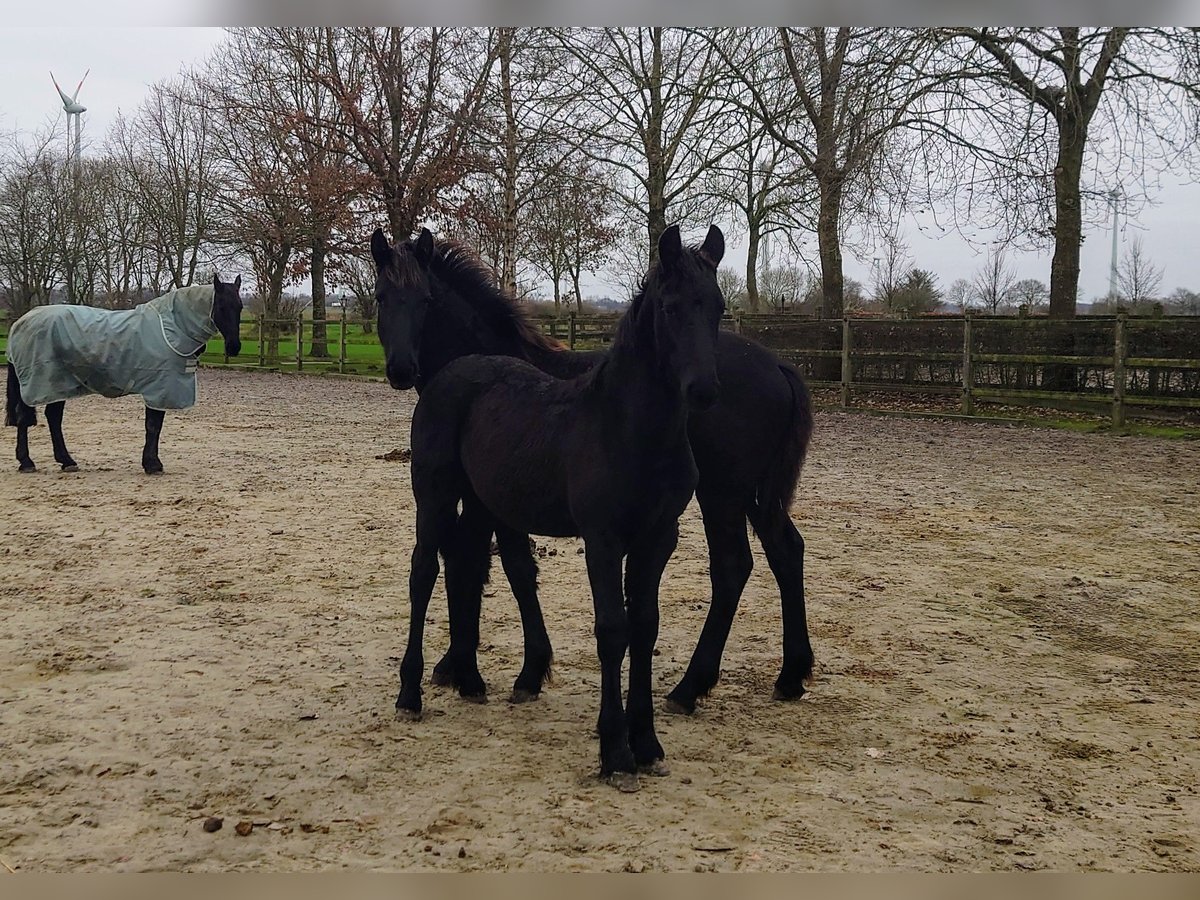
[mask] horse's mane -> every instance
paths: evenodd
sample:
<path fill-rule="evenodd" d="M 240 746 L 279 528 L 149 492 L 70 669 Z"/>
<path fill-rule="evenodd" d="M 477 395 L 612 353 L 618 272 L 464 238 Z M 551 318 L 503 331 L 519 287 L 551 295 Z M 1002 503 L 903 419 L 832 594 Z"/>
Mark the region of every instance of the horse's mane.
<path fill-rule="evenodd" d="M 493 273 L 473 250 L 452 239 L 439 237 L 434 243 L 435 249 L 430 265 L 430 270 L 468 300 L 490 324 L 507 332 L 523 347 L 546 351 L 560 351 L 566 349 L 560 342 L 544 334 L 538 326 L 532 322 L 528 311 L 519 300 L 495 285 Z"/>

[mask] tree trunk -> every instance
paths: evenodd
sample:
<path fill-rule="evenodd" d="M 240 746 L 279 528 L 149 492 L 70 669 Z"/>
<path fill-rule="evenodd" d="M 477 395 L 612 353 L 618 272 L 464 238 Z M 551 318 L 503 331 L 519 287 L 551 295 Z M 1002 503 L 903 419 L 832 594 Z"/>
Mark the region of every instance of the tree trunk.
<path fill-rule="evenodd" d="M 652 265 L 657 259 L 659 238 L 667 227 L 665 194 L 667 177 L 666 162 L 662 146 L 663 112 L 662 89 L 663 83 L 662 28 L 652 28 L 651 36 L 653 46 L 652 53 L 651 70 L 648 87 L 650 95 L 650 114 L 646 132 L 646 147 L 647 171 L 649 260 Z"/>
<path fill-rule="evenodd" d="M 575 295 L 576 303 L 576 307 L 579 312 L 582 312 L 582 298 L 580 286 L 580 273 L 577 271 L 572 271 L 571 274 Z"/>
<path fill-rule="evenodd" d="M 760 309 L 760 301 L 757 282 L 757 270 L 760 239 L 758 224 L 751 221 L 749 228 L 749 239 L 747 256 L 746 285 L 747 302 L 750 312 L 757 313 Z"/>
<path fill-rule="evenodd" d="M 1086 126 L 1082 126 L 1064 115 L 1059 123 L 1059 150 L 1054 173 L 1055 201 L 1055 248 L 1051 266 L 1049 317 L 1066 319 L 1075 317 L 1080 267 L 1080 250 L 1082 238 L 1082 217 L 1080 187 L 1083 155 L 1086 139 Z"/>
<path fill-rule="evenodd" d="M 1082 125 L 1067 112 L 1059 116 L 1059 150 L 1054 173 L 1055 199 L 1055 248 L 1051 265 L 1049 315 L 1050 319 L 1070 319 L 1075 317 L 1080 267 L 1080 250 L 1082 238 L 1082 217 L 1080 188 L 1083 154 L 1086 141 L 1086 125 Z M 1044 368 L 1043 389 L 1073 391 L 1077 386 L 1078 369 L 1068 365 L 1048 365 Z M 1052 352 L 1058 355 L 1071 355 L 1075 350 L 1073 332 L 1062 328 L 1053 340 Z"/>
<path fill-rule="evenodd" d="M 823 174 L 817 177 L 820 191 L 818 217 L 818 245 L 822 274 L 822 297 L 821 314 L 824 319 L 841 319 L 844 311 L 844 285 L 842 256 L 840 246 L 839 224 L 842 183 L 840 177 Z M 813 367 L 814 375 L 819 380 L 836 381 L 841 379 L 841 362 L 839 358 L 827 357 L 816 360 Z"/>
<path fill-rule="evenodd" d="M 818 217 L 818 243 L 822 274 L 822 316 L 827 319 L 840 319 L 843 314 L 843 292 L 844 286 L 842 256 L 840 246 L 839 226 L 842 185 L 840 177 L 824 174 L 819 177 L 820 195 Z"/>
<path fill-rule="evenodd" d="M 560 279 L 557 274 L 554 278 L 554 305 L 556 318 L 560 313 L 561 296 L 560 283 Z"/>
<path fill-rule="evenodd" d="M 499 35 L 499 56 L 501 71 L 501 90 L 505 116 L 505 129 L 503 187 L 503 213 L 500 231 L 500 287 L 507 294 L 514 295 L 516 291 L 517 223 L 516 185 L 517 175 L 517 131 L 513 105 L 511 74 L 512 44 L 515 28 L 501 28 Z"/>
<path fill-rule="evenodd" d="M 312 243 L 311 254 L 312 316 L 312 331 L 311 356 L 315 358 L 327 358 L 329 355 L 327 343 L 326 310 L 325 263 L 327 251 L 324 241 L 317 237 Z"/>

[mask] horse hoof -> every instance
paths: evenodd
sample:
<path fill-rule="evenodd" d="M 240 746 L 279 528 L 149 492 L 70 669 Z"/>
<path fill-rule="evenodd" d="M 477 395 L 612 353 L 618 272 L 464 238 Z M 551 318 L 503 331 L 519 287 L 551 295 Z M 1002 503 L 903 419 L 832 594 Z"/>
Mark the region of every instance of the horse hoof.
<path fill-rule="evenodd" d="M 160 476 L 164 473 L 162 468 L 158 468 L 156 469 L 145 469 L 145 474 L 149 476 Z"/>
<path fill-rule="evenodd" d="M 688 708 L 681 703 L 669 697 L 664 699 L 663 704 L 663 710 L 666 714 L 673 715 L 681 715 L 688 716 L 694 714 L 694 707 Z"/>
<path fill-rule="evenodd" d="M 19 473 L 33 473 L 37 471 L 35 465 L 31 464 L 27 466 L 23 465 L 19 467 Z"/>
<path fill-rule="evenodd" d="M 453 676 L 448 673 L 441 673 L 436 670 L 434 670 L 431 676 L 431 685 L 439 687 L 451 687 L 454 683 Z"/>
<path fill-rule="evenodd" d="M 539 694 L 525 689 L 514 689 L 511 694 L 509 700 L 510 704 L 520 704 L 537 701 L 539 697 Z"/>
<path fill-rule="evenodd" d="M 622 792 L 627 793 L 634 793 L 638 791 L 640 786 L 637 774 L 629 772 L 616 772 L 607 776 L 608 783 Z"/>
<path fill-rule="evenodd" d="M 469 703 L 479 705 L 483 705 L 488 702 L 486 693 L 479 693 L 475 694 L 460 694 L 461 699 Z"/>
<path fill-rule="evenodd" d="M 405 722 L 420 722 L 422 714 L 419 710 L 416 711 L 404 708 L 397 707 L 395 710 L 395 720 Z"/>
<path fill-rule="evenodd" d="M 65 473 L 74 473 L 79 471 L 79 467 L 76 463 L 71 463 L 62 466 L 61 471 Z"/>
<path fill-rule="evenodd" d="M 670 775 L 670 769 L 663 759 L 659 759 L 650 763 L 639 765 L 639 773 L 657 777 L 664 777 Z"/>
<path fill-rule="evenodd" d="M 804 695 L 805 691 L 803 687 L 796 689 L 786 689 L 776 686 L 773 691 L 772 695 L 772 699 L 776 701 L 787 702 L 799 701 Z"/>

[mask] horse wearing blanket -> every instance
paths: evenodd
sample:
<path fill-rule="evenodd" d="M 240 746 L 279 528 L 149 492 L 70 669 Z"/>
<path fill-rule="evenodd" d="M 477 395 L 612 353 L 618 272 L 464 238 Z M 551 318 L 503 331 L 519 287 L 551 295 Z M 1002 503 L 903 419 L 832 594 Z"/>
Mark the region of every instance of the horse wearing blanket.
<path fill-rule="evenodd" d="M 71 305 L 51 305 L 34 308 L 11 325 L 7 347 L 8 371 L 5 425 L 17 427 L 16 456 L 22 473 L 37 470 L 28 450 L 28 428 L 36 424 L 35 407 L 44 405 L 56 459 L 65 473 L 79 470 L 68 452 L 61 432 L 65 400 L 91 393 L 109 397 L 140 394 L 144 399 L 146 436 L 142 462 L 146 474 L 160 474 L 164 469 L 158 457 L 158 442 L 165 410 L 190 408 L 196 402 L 196 364 L 209 339 L 219 332 L 224 338 L 226 355 L 235 356 L 240 352 L 240 276 L 230 283 L 215 277 L 213 284 L 179 288 L 126 312 Z"/>

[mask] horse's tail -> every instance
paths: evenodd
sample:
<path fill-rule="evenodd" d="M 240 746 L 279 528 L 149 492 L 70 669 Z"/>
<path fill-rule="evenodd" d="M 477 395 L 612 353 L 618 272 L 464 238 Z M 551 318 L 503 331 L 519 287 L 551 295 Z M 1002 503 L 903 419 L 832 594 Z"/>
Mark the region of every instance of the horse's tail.
<path fill-rule="evenodd" d="M 36 425 L 36 412 L 34 408 L 24 403 L 21 396 L 19 382 L 14 365 L 8 361 L 7 366 L 6 402 L 5 409 L 5 426 L 31 426 Z"/>
<path fill-rule="evenodd" d="M 812 434 L 814 425 L 810 392 L 799 372 L 789 363 L 781 361 L 778 366 L 789 386 L 792 395 L 791 420 L 781 445 L 772 457 L 765 475 L 758 485 L 756 501 L 759 515 L 766 518 L 781 514 L 787 517 Z"/>

